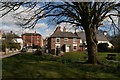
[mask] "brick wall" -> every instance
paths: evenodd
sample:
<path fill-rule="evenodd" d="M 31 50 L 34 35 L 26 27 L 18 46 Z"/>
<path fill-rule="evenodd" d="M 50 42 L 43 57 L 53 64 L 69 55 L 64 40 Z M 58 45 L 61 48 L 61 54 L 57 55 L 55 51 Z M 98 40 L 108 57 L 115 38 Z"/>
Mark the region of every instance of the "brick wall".
<path fill-rule="evenodd" d="M 60 44 L 60 48 L 65 44 L 70 44 L 70 51 L 77 51 L 81 48 L 79 47 L 80 45 L 80 38 L 79 40 L 78 38 L 76 43 L 73 43 L 73 38 L 68 38 L 68 41 L 64 41 L 64 38 L 60 38 L 60 43 L 56 43 L 56 38 L 49 38 L 48 42 L 49 46 L 48 45 L 49 49 L 56 49 L 55 43 L 56 44 Z M 73 48 L 73 45 L 77 44 L 76 50 L 73 50 L 74 46 Z"/>
<path fill-rule="evenodd" d="M 31 46 L 31 44 L 38 45 L 40 47 L 42 47 L 42 36 L 31 36 L 23 35 L 22 37 L 24 46 L 28 46 L 26 45 Z"/>

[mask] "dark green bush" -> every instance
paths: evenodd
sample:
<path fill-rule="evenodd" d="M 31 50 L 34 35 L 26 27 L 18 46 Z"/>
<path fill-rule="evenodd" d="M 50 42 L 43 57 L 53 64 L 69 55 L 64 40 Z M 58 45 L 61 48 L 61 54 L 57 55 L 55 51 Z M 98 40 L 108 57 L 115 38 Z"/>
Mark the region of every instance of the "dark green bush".
<path fill-rule="evenodd" d="M 53 49 L 49 52 L 54 55 L 55 55 L 55 49 Z"/>
<path fill-rule="evenodd" d="M 108 45 L 109 47 L 108 43 L 99 43 L 98 46 L 98 52 L 108 52 Z"/>
<path fill-rule="evenodd" d="M 6 47 L 10 49 L 11 51 L 12 49 L 12 48 L 20 50 L 19 49 L 21 48 L 20 43 L 11 43 L 7 44 L 2 44 L 2 51 L 6 51 L 5 50 Z"/>
<path fill-rule="evenodd" d="M 37 49 L 34 54 L 35 55 L 42 55 L 42 53 L 41 49 Z"/>

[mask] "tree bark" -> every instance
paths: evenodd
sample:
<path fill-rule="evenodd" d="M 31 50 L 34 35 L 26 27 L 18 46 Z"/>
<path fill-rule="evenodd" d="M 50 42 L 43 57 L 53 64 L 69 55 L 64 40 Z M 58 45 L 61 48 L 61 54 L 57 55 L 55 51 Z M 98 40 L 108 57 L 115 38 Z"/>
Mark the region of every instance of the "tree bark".
<path fill-rule="evenodd" d="M 98 53 L 97 49 L 97 45 L 96 32 L 97 28 L 96 30 L 96 26 L 91 26 L 93 27 L 87 27 L 84 29 L 86 34 L 87 50 L 88 50 L 88 61 L 86 62 L 93 64 L 97 64 L 98 62 L 98 60 L 97 55 L 98 57 L 97 53 Z"/>

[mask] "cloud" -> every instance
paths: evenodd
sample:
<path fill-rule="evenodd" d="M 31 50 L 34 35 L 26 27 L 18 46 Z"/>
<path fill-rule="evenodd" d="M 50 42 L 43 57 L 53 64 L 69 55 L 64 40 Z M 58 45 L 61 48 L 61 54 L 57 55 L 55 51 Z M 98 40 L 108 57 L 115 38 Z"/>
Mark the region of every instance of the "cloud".
<path fill-rule="evenodd" d="M 5 33 L 8 32 L 12 31 L 20 36 L 22 32 L 23 31 L 21 27 L 18 27 L 14 25 L 2 25 L 1 27 L 0 25 L 0 30 L 4 31 Z"/>
<path fill-rule="evenodd" d="M 54 32 L 55 28 L 47 28 L 49 29 L 45 29 L 45 33 L 49 36 Z"/>
<path fill-rule="evenodd" d="M 5 31 L 3 32 L 8 32 L 12 31 L 19 35 L 19 36 L 23 33 L 34 33 L 35 31 L 39 33 L 43 32 L 45 33 L 42 33 L 42 35 L 46 34 L 47 36 L 48 34 L 49 33 L 44 31 L 47 30 L 48 26 L 47 24 L 43 23 L 39 23 L 37 24 L 36 24 L 35 28 L 32 29 L 30 28 L 25 29 L 19 26 L 18 28 L 18 26 L 14 24 L 10 24 L 8 25 L 4 24 L 0 25 L 0 30 Z"/>
<path fill-rule="evenodd" d="M 13 24 L 21 22 L 23 20 L 17 19 L 17 17 L 21 18 L 25 18 L 29 19 L 35 14 L 35 10 L 39 8 L 37 7 L 33 8 L 35 9 L 29 10 L 31 8 L 20 6 L 20 8 L 15 11 L 12 11 L 7 14 L 1 18 L 0 19 L 0 23 L 5 24 Z M 5 9 L 4 11 L 0 11 L 0 15 L 1 15 L 10 9 Z"/>
<path fill-rule="evenodd" d="M 48 28 L 48 25 L 44 23 L 37 23 L 35 27 L 36 28 Z"/>
<path fill-rule="evenodd" d="M 1 30 L 8 31 L 14 31 L 12 30 L 16 31 L 18 31 L 22 30 L 18 27 L 10 26 L 3 26 L 1 27 L 0 28 Z"/>
<path fill-rule="evenodd" d="M 108 17 L 105 19 L 104 18 L 103 24 L 107 24 L 106 23 L 110 25 L 112 24 L 112 20 Z M 118 25 L 118 17 L 116 16 L 111 16 L 111 17 L 116 25 Z M 118 12 L 117 11 L 113 11 L 109 13 L 106 15 L 114 14 L 118 14 Z"/>
<path fill-rule="evenodd" d="M 68 23 L 60 23 L 62 24 L 55 26 L 58 27 L 56 26 L 61 26 L 61 31 L 63 31 L 64 26 L 66 29 L 66 31 L 71 32 L 75 32 L 75 29 L 72 24 Z"/>

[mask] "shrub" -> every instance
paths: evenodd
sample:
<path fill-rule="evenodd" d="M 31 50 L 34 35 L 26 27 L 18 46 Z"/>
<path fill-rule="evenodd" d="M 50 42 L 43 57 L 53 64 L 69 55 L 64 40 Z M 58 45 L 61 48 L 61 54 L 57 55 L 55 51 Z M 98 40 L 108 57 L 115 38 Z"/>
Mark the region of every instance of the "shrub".
<path fill-rule="evenodd" d="M 2 51 L 5 51 L 6 45 L 7 45 L 7 48 L 10 48 L 11 51 L 13 47 L 15 49 L 20 49 L 21 48 L 20 43 L 9 43 L 9 44 L 2 44 Z"/>
<path fill-rule="evenodd" d="M 37 49 L 34 54 L 35 55 L 42 55 L 42 53 L 41 49 Z"/>
<path fill-rule="evenodd" d="M 108 43 L 99 43 L 98 46 L 98 52 L 108 52 L 108 45 L 109 47 Z"/>
<path fill-rule="evenodd" d="M 54 55 L 55 55 L 55 49 L 53 49 L 49 52 Z"/>

